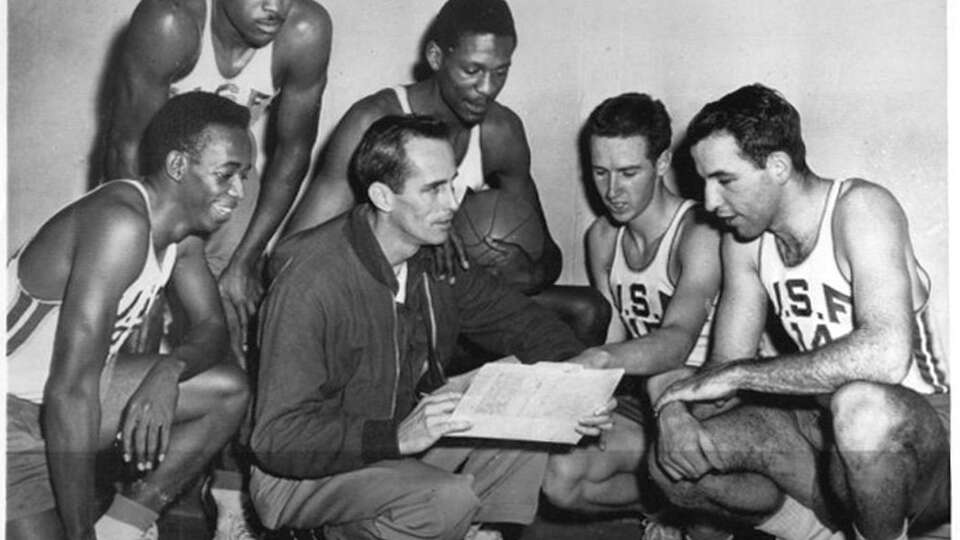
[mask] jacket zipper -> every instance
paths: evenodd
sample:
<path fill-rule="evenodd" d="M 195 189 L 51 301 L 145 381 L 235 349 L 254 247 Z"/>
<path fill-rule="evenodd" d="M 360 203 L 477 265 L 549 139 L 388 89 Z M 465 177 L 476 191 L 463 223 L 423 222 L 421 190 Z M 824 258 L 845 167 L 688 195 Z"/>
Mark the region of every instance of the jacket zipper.
<path fill-rule="evenodd" d="M 391 297 L 391 301 L 393 317 L 393 338 L 395 358 L 395 374 L 390 411 L 390 418 L 393 419 L 395 414 L 400 372 L 400 362 L 399 345 L 397 337 L 398 329 L 398 316 L 396 303 L 395 299 Z"/>

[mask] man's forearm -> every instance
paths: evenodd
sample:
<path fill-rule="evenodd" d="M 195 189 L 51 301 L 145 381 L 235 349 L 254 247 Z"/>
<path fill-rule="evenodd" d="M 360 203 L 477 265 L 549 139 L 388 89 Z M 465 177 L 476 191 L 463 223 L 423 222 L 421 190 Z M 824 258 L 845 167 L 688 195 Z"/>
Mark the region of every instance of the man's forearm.
<path fill-rule="evenodd" d="M 223 361 L 228 356 L 227 352 L 229 347 L 228 334 L 225 326 L 219 323 L 201 322 L 191 327 L 183 343 L 175 349 L 167 358 L 181 364 L 181 370 L 179 380 L 183 381 L 207 370 Z"/>
<path fill-rule="evenodd" d="M 736 385 L 738 389 L 769 393 L 809 395 L 831 393 L 850 382 L 860 380 L 888 384 L 898 384 L 906 373 L 909 360 L 909 352 L 901 354 L 865 344 L 859 337 L 851 334 L 812 352 L 787 354 L 772 358 L 761 358 L 738 361 L 734 367 Z"/>
<path fill-rule="evenodd" d="M 57 504 L 67 538 L 72 539 L 94 539 L 93 527 L 96 519 L 95 496 L 95 465 L 99 431 L 100 413 L 98 395 L 75 396 L 69 394 L 45 399 L 43 422 L 51 481 Z"/>
<path fill-rule="evenodd" d="M 277 228 L 290 209 L 309 166 L 309 149 L 300 149 L 290 152 L 279 152 L 271 159 L 270 164 L 261 179 L 261 188 L 253 215 L 243 237 L 232 258 L 233 263 L 251 266 L 257 262 Z"/>

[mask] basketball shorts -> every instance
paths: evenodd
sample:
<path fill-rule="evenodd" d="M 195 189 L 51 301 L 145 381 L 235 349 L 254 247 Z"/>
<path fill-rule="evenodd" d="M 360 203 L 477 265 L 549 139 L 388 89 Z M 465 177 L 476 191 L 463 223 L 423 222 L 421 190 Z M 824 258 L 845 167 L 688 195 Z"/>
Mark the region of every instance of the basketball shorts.
<path fill-rule="evenodd" d="M 45 442 L 42 436 L 40 421 L 40 405 L 7 393 L 7 437 L 6 520 L 11 521 L 37 514 L 55 508 L 55 501 L 50 480 L 45 450 Z"/>

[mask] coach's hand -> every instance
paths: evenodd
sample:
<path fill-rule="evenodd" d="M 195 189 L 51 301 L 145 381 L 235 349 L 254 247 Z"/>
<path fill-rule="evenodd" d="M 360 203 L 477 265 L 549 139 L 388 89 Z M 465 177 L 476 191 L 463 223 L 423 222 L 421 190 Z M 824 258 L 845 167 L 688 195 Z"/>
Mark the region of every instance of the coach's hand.
<path fill-rule="evenodd" d="M 153 469 L 155 465 L 163 460 L 168 448 L 179 391 L 178 383 L 183 364 L 170 357 L 163 357 L 154 364 L 128 402 L 124 414 L 119 435 L 122 445 L 124 461 L 135 465 L 138 470 L 144 471 Z"/>
<path fill-rule="evenodd" d="M 260 278 L 260 266 L 259 262 L 249 265 L 232 259 L 218 280 L 219 291 L 230 335 L 231 348 L 235 356 L 242 367 L 246 368 L 245 354 L 249 320 L 254 316 L 264 293 L 262 282 Z"/>
<path fill-rule="evenodd" d="M 446 243 L 433 246 L 434 273 L 437 278 L 442 280 L 447 279 L 452 283 L 455 281 L 455 276 L 458 266 L 465 270 L 469 268 L 469 263 L 467 254 L 463 247 L 461 238 L 455 229 L 451 229 Z"/>
<path fill-rule="evenodd" d="M 611 398 L 604 406 L 597 410 L 590 416 L 579 419 L 575 431 L 584 436 L 597 436 L 613 427 L 613 423 L 612 414 L 617 405 L 616 398 Z"/>
<path fill-rule="evenodd" d="M 463 431 L 470 428 L 471 424 L 466 421 L 453 421 L 450 417 L 463 394 L 452 392 L 427 395 L 419 402 L 415 408 L 400 424 L 398 430 L 398 447 L 401 455 L 410 455 L 417 454 L 431 447 L 435 442 L 448 433 Z"/>
<path fill-rule="evenodd" d="M 657 443 L 657 457 L 660 467 L 666 475 L 675 481 L 683 479 L 695 480 L 701 477 L 713 468 L 710 462 L 710 453 L 715 454 L 715 448 L 709 434 L 704 430 L 700 424 L 687 410 L 683 403 L 672 403 L 662 409 L 658 418 L 659 437 Z"/>

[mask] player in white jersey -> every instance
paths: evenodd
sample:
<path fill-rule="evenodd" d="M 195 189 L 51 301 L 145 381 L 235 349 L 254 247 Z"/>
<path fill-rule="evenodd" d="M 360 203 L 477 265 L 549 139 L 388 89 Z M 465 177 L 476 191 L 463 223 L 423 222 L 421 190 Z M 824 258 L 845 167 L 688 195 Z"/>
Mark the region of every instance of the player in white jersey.
<path fill-rule="evenodd" d="M 700 110 L 688 129 L 694 163 L 706 182 L 706 206 L 731 229 L 722 241 L 723 290 L 716 317 L 713 355 L 703 370 L 667 389 L 657 405 L 660 415 L 683 427 L 684 438 L 694 433 L 699 444 L 659 456 L 660 469 L 670 477 L 657 479 L 673 498 L 703 510 L 748 513 L 760 529 L 785 539 L 829 535 L 817 522 L 818 517 L 840 533 L 873 539 L 904 538 L 949 520 L 949 414 L 945 367 L 927 323 L 929 280 L 915 258 L 903 210 L 889 191 L 866 180 L 833 181 L 816 175 L 807 167 L 798 112 L 777 92 L 756 83 L 739 89 Z M 770 304 L 799 351 L 768 358 L 755 358 L 756 347 Z M 703 412 L 698 404 L 733 399 L 725 409 Z"/>
<path fill-rule="evenodd" d="M 117 71 L 106 170 L 111 177 L 135 174 L 138 168 L 137 145 L 146 120 L 170 96 L 197 89 L 223 95 L 250 109 L 256 150 L 255 167 L 248 182 L 248 194 L 229 223 L 206 239 L 206 259 L 218 283 L 234 354 L 245 365 L 246 343 L 251 340 L 252 320 L 263 294 L 261 270 L 264 252 L 291 206 L 306 174 L 316 136 L 330 50 L 332 24 L 324 7 L 312 0 L 140 0 L 126 31 Z M 231 447 L 214 475 L 211 492 L 218 510 L 218 538 L 248 538 L 241 504 L 242 476 L 234 470 L 235 447 Z M 161 314 L 157 311 L 136 343 L 138 350 L 150 350 L 159 339 Z M 183 316 L 174 308 L 172 336 L 176 339 Z"/>
<path fill-rule="evenodd" d="M 462 199 L 467 189 L 498 189 L 510 197 L 525 201 L 535 210 L 544 234 L 541 255 L 535 261 L 519 245 L 492 238 L 486 239 L 495 252 L 483 266 L 507 284 L 532 296 L 534 300 L 558 314 L 585 344 L 601 344 L 610 313 L 605 301 L 587 286 L 554 285 L 562 269 L 562 253 L 548 230 L 538 191 L 530 170 L 530 150 L 521 118 L 496 98 L 506 83 L 518 38 L 512 14 L 505 0 L 449 0 L 441 7 L 429 32 L 423 52 L 432 73 L 429 77 L 400 89 L 390 87 L 358 100 L 347 112 L 331 136 L 317 170 L 289 222 L 285 235 L 318 225 L 347 210 L 354 203 L 347 176 L 349 161 L 363 133 L 374 121 L 384 116 L 409 112 L 432 116 L 448 124 L 458 166 L 457 196 Z M 454 276 L 458 266 L 469 264 L 462 250 L 454 250 L 455 236 L 445 247 L 435 252 L 439 275 Z"/>
<path fill-rule="evenodd" d="M 211 233 L 228 220 L 243 195 L 242 180 L 250 168 L 249 111 L 226 99 L 207 93 L 189 93 L 168 101 L 146 128 L 143 148 L 145 177 L 106 183 L 51 217 L 13 258 L 8 267 L 8 348 L 6 537 L 12 540 L 43 538 L 115 539 L 156 538 L 155 520 L 162 509 L 187 485 L 232 435 L 245 412 L 249 391 L 243 371 L 230 359 L 227 330 L 213 277 L 203 258 L 201 235 Z M 191 326 L 181 345 L 164 354 L 130 355 L 119 348 L 168 279 L 183 295 Z M 138 480 L 120 490 L 106 513 L 98 519 L 94 489 L 96 454 L 118 448 Z"/>
<path fill-rule="evenodd" d="M 106 167 L 108 178 L 133 176 L 139 172 L 137 149 L 143 129 L 151 116 L 172 94 L 199 89 L 223 95 L 250 109 L 257 146 L 256 169 L 250 181 L 250 195 L 229 225 L 208 239 L 207 258 L 218 281 L 235 353 L 242 360 L 248 320 L 255 312 L 263 293 L 260 269 L 264 250 L 291 206 L 308 169 L 316 135 L 330 49 L 331 21 L 324 8 L 312 0 L 142 0 L 135 10 L 125 34 L 117 70 Z"/>
<path fill-rule="evenodd" d="M 650 377 L 652 397 L 656 398 L 665 380 L 663 374 L 686 364 L 702 364 L 707 349 L 711 315 L 720 283 L 719 232 L 706 222 L 700 206 L 671 192 L 663 180 L 672 165 L 670 117 L 662 103 L 645 94 L 629 93 L 606 99 L 591 114 L 584 129 L 594 184 L 608 213 L 596 219 L 587 232 L 588 261 L 592 283 L 617 309 L 619 317 L 612 322 L 607 344 L 589 349 L 571 361 L 597 368 L 624 368 L 627 374 Z M 645 467 L 643 460 L 647 445 L 642 416 L 617 414 L 613 430 L 603 434 L 603 440 L 561 456 L 552 456 L 543 491 L 562 507 L 589 512 L 619 511 L 638 507 L 644 486 L 638 485 L 638 469 Z"/>

